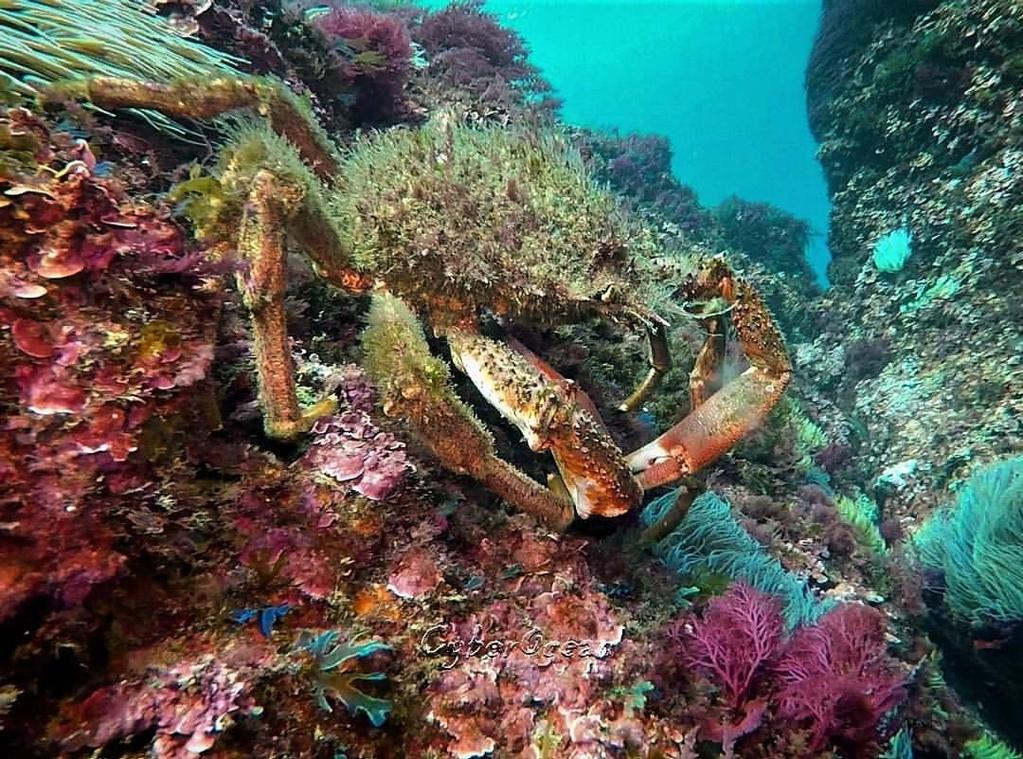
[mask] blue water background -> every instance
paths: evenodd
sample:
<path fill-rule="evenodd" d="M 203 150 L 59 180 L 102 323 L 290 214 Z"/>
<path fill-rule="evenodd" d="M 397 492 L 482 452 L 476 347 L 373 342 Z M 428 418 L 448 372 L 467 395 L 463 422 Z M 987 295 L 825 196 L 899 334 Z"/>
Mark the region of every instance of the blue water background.
<path fill-rule="evenodd" d="M 822 280 L 827 262 L 826 232 L 829 206 L 822 172 L 815 158 L 816 147 L 807 124 L 803 77 L 820 12 L 820 0 L 680 0 L 653 2 L 638 0 L 488 0 L 485 7 L 526 38 L 535 61 L 564 100 L 563 119 L 577 125 L 663 134 L 670 138 L 674 153 L 673 170 L 678 178 L 695 189 L 704 205 L 713 206 L 732 194 L 754 201 L 767 201 L 811 222 L 815 233 L 808 258 Z M 433 8 L 447 3 L 429 2 Z"/>

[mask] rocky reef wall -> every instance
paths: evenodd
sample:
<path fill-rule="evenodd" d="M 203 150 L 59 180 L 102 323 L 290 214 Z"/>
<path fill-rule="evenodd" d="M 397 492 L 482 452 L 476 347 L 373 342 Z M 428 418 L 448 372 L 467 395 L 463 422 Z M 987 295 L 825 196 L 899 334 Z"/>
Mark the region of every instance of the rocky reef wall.
<path fill-rule="evenodd" d="M 829 272 L 834 288 L 815 306 L 822 336 L 796 351 L 801 370 L 832 392 L 862 446 L 865 468 L 879 474 L 891 466 L 914 472 L 909 479 L 920 487 L 903 495 L 910 500 L 930 488 L 942 488 L 977 465 L 1021 447 L 1023 314 L 1016 293 L 1023 284 L 1023 104 L 1023 6 L 1010 0 L 882 2 L 839 0 L 827 2 L 807 74 L 808 107 L 833 205 L 829 237 L 833 260 Z"/>
<path fill-rule="evenodd" d="M 882 506 L 884 516 L 915 530 L 938 502 L 952 500 L 946 492 L 983 465 L 1019 451 L 1023 442 L 1023 317 L 1019 295 L 1023 285 L 1023 5 L 1013 0 L 938 3 L 934 0 L 825 0 L 820 29 L 806 75 L 809 116 L 833 202 L 829 239 L 833 259 L 829 272 L 833 287 L 815 306 L 820 336 L 795 348 L 798 372 L 820 388 L 842 413 L 853 453 L 845 475 L 862 481 Z M 944 650 L 947 676 L 993 724 L 1019 742 L 1018 721 L 999 705 L 1018 702 L 1005 662 L 1018 658 L 1018 621 L 948 616 L 948 575 L 940 571 L 924 574 L 932 634 Z"/>

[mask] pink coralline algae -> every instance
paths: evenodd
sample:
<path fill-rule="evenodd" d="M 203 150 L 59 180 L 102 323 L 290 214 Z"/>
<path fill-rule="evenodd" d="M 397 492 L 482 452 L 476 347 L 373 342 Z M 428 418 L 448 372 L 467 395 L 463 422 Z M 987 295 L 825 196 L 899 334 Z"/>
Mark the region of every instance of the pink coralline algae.
<path fill-rule="evenodd" d="M 373 500 L 381 500 L 387 497 L 412 467 L 406 455 L 404 444 L 391 434 L 380 430 L 369 415 L 373 402 L 373 392 L 361 371 L 354 367 L 347 367 L 341 375 L 338 393 L 346 403 L 339 414 L 318 421 L 314 426 L 312 444 L 300 463 L 303 467 L 315 470 Z"/>
<path fill-rule="evenodd" d="M 27 410 L 40 416 L 48 416 L 58 414 L 78 414 L 85 410 L 86 396 L 84 389 L 74 384 L 72 372 L 62 368 L 51 366 L 40 366 L 22 365 L 15 368 L 14 375 L 20 390 L 22 403 Z"/>
<path fill-rule="evenodd" d="M 529 749 L 536 734 L 545 730 L 562 737 L 563 756 L 599 756 L 640 745 L 633 739 L 644 732 L 633 714 L 626 716 L 606 695 L 621 676 L 622 650 L 635 653 L 606 597 L 595 591 L 585 563 L 578 560 L 578 546 L 571 540 L 552 541 L 510 531 L 499 543 L 481 546 L 481 561 L 496 573 L 494 562 L 512 560 L 515 556 L 536 558 L 528 569 L 517 564 L 501 581 L 510 598 L 490 603 L 464 619 L 435 627 L 423 642 L 425 652 L 437 657 L 441 671 L 427 690 L 428 718 L 447 738 L 444 749 L 449 756 L 472 757 L 499 750 L 506 756 L 533 756 Z"/>
<path fill-rule="evenodd" d="M 264 644 L 229 644 L 228 648 L 183 659 L 170 666 L 151 665 L 144 676 L 132 678 L 97 690 L 82 702 L 69 708 L 60 723 L 55 730 L 55 737 L 64 749 L 100 748 L 112 742 L 155 730 L 150 755 L 159 759 L 190 759 L 211 749 L 220 734 L 241 718 L 258 716 L 262 711 L 251 694 L 261 671 L 273 659 L 274 651 Z M 196 648 L 209 647 L 202 641 L 191 641 Z"/>
<path fill-rule="evenodd" d="M 8 618 L 35 593 L 72 605 L 81 602 L 93 587 L 114 577 L 124 565 L 124 556 L 114 548 L 118 529 L 110 516 L 122 506 L 124 490 L 140 487 L 148 476 L 148 463 L 140 453 L 145 436 L 171 420 L 195 415 L 195 396 L 180 392 L 183 387 L 199 389 L 211 366 L 220 296 L 192 271 L 154 276 L 151 264 L 195 259 L 182 231 L 164 211 L 128 197 L 120 183 L 99 169 L 86 142 L 48 129 L 27 111 L 15 109 L 0 114 L 0 127 L 32 147 L 21 163 L 6 163 L 0 173 L 0 363 L 9 368 L 0 396 L 5 412 L 0 431 L 0 521 L 6 526 L 0 536 L 0 619 Z"/>
<path fill-rule="evenodd" d="M 11 325 L 11 334 L 16 347 L 24 353 L 35 358 L 48 358 L 54 353 L 54 345 L 46 326 L 30 319 L 15 319 Z"/>
<path fill-rule="evenodd" d="M 114 462 L 125 462 L 130 453 L 138 449 L 137 440 L 131 431 L 139 428 L 139 414 L 127 413 L 115 405 L 104 405 L 97 409 L 86 428 L 76 428 L 69 436 L 78 446 L 79 453 L 94 454 L 107 451 Z"/>
<path fill-rule="evenodd" d="M 205 377 L 212 360 L 211 334 L 195 314 L 187 314 L 188 299 L 172 296 L 146 305 L 175 307 L 182 312 L 175 326 L 147 319 L 135 259 L 171 261 L 187 257 L 182 232 L 151 209 L 128 201 L 114 181 L 90 173 L 95 161 L 72 161 L 59 171 L 0 180 L 4 201 L 0 208 L 0 225 L 13 244 L 4 251 L 0 286 L 11 307 L 0 309 L 0 324 L 7 326 L 19 360 L 14 370 L 23 408 L 37 415 L 81 414 L 97 385 L 111 396 L 139 398 L 149 389 L 164 390 L 191 385 Z M 96 281 L 103 303 L 89 302 L 83 288 Z M 110 316 L 138 305 L 137 323 Z M 20 298 L 27 288 L 36 288 L 33 299 Z M 105 401 L 101 392 L 93 394 L 97 405 Z M 104 280 L 83 280 L 85 274 Z"/>
<path fill-rule="evenodd" d="M 413 549 L 401 558 L 388 580 L 388 589 L 399 597 L 409 599 L 428 595 L 441 583 L 441 576 L 436 564 L 427 552 L 422 549 Z"/>
<path fill-rule="evenodd" d="M 314 599 L 324 599 L 334 588 L 337 581 L 336 563 L 327 551 L 319 545 L 316 534 L 308 531 L 302 527 L 275 527 L 268 529 L 263 522 L 250 523 L 240 520 L 236 525 L 240 535 L 248 538 L 239 557 L 242 564 L 261 574 L 288 580 L 305 595 Z"/>

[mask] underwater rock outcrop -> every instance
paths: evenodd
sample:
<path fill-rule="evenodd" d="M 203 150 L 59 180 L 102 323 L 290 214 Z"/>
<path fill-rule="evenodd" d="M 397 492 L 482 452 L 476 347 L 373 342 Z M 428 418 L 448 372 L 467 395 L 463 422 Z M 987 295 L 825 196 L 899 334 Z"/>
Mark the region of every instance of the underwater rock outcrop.
<path fill-rule="evenodd" d="M 819 385 L 833 384 L 839 404 L 856 427 L 865 467 L 877 474 L 893 471 L 878 483 L 885 493 L 908 504 L 928 489 L 940 489 L 980 464 L 1023 445 L 1021 381 L 1023 377 L 1023 320 L 1016 292 L 1023 286 L 1023 120 L 1020 46 L 1023 39 L 1023 7 L 1010 0 L 982 0 L 978 2 L 836 2 L 827 4 L 807 75 L 809 110 L 833 204 L 829 241 L 833 259 L 829 273 L 834 286 L 815 309 L 823 332 L 800 363 Z"/>
<path fill-rule="evenodd" d="M 851 449 L 844 475 L 862 481 L 888 521 L 915 530 L 936 505 L 950 501 L 945 488 L 959 485 L 972 473 L 1023 448 L 1023 313 L 1018 295 L 1023 284 L 1023 6 L 1012 0 L 980 0 L 968 3 L 933 0 L 831 0 L 826 6 L 806 76 L 809 114 L 833 202 L 829 240 L 833 259 L 829 272 L 833 285 L 814 308 L 820 336 L 794 349 L 797 370 L 824 390 L 844 418 Z M 989 719 L 1019 742 L 1018 720 L 1003 712 L 998 704 L 1019 702 L 1018 678 L 976 677 L 977 670 L 995 672 L 1020 652 L 1015 620 L 1001 620 L 1002 632 L 935 608 L 934 634 L 946 648 L 950 674 L 970 672 L 967 690 Z M 944 573 L 925 562 L 925 598 L 954 600 L 963 588 L 942 588 Z M 930 542 L 935 551 L 944 540 L 956 543 L 950 532 Z"/>

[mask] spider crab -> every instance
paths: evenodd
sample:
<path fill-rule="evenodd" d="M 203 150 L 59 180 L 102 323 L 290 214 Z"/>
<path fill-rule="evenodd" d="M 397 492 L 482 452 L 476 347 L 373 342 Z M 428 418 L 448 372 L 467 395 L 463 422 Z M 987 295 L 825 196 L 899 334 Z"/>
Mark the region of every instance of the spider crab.
<path fill-rule="evenodd" d="M 654 441 L 626 456 L 613 441 L 587 395 L 520 344 L 487 336 L 479 324 L 484 311 L 501 319 L 554 324 L 601 318 L 648 332 L 650 371 L 619 409 L 636 409 L 670 366 L 665 323 L 650 307 L 666 284 L 626 244 L 626 220 L 616 216 L 614 199 L 588 179 L 577 158 L 556 136 L 510 130 L 471 128 L 437 119 L 420 129 L 395 129 L 361 141 L 342 159 L 303 104 L 273 80 L 237 78 L 163 84 L 99 77 L 53 89 L 47 97 L 87 99 L 100 108 L 146 108 L 176 117 L 210 118 L 245 109 L 265 117 L 234 129 L 214 176 L 217 192 L 198 234 L 225 250 L 235 249 L 248 265 L 236 282 L 251 315 L 259 389 L 267 435 L 281 440 L 298 437 L 337 406 L 330 396 L 305 410 L 299 407 L 284 315 L 286 239 L 303 249 L 317 274 L 342 289 L 374 292 L 365 339 L 367 369 L 380 387 L 385 414 L 402 417 L 446 468 L 474 478 L 512 504 L 561 529 L 578 515 L 618 516 L 638 506 L 646 489 L 677 481 L 712 462 L 757 426 L 782 396 L 792 371 L 780 331 L 760 296 L 719 258 L 710 258 L 667 290 L 681 301 L 721 301 L 750 366 L 714 393 L 710 380 L 723 357 L 722 316 L 707 317 L 708 335 L 690 376 L 691 414 Z M 419 318 L 449 345 L 453 362 L 504 417 L 519 428 L 533 451 L 550 450 L 560 473 L 545 487 L 498 457 L 489 434 L 452 389 L 446 363 L 431 355 Z"/>

